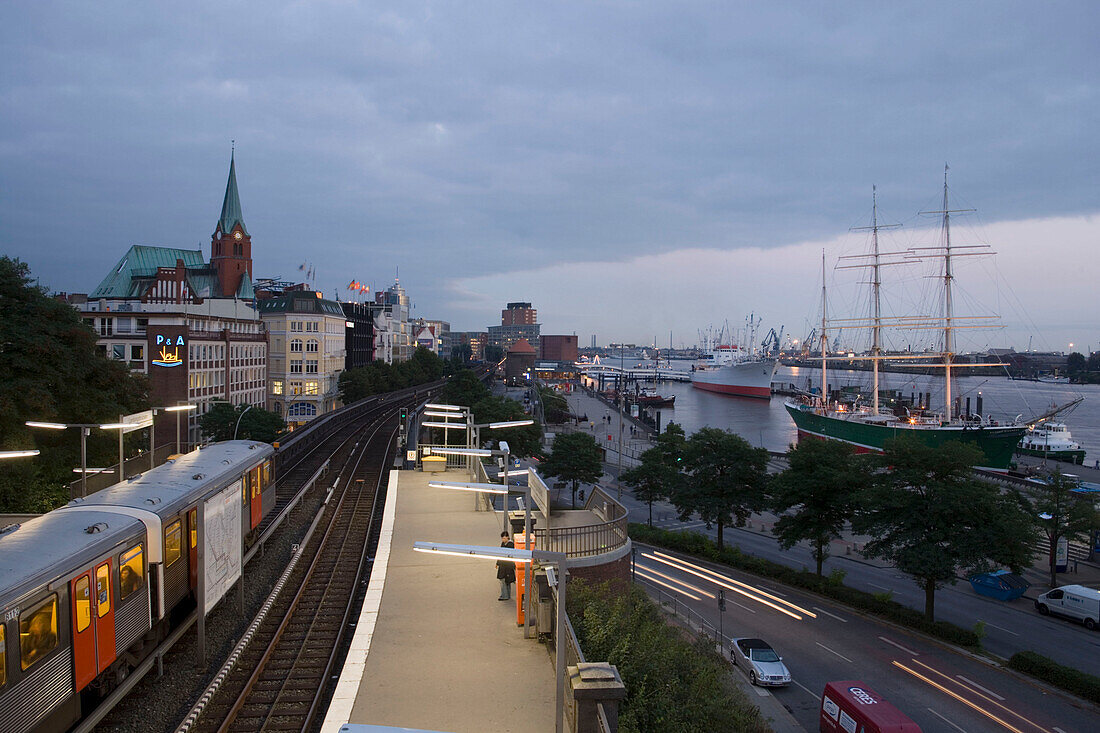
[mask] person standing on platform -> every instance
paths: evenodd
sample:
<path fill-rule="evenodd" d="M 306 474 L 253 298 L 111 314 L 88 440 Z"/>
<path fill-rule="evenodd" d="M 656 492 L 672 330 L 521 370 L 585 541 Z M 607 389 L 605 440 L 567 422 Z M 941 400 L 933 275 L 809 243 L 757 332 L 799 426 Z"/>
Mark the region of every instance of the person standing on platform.
<path fill-rule="evenodd" d="M 501 592 L 498 600 L 505 601 L 510 600 L 511 590 L 511 585 L 516 581 L 515 565 L 512 561 L 503 559 L 497 561 L 497 577 L 501 583 Z M 514 548 L 515 544 L 507 532 L 501 532 L 501 547 L 510 548 Z"/>

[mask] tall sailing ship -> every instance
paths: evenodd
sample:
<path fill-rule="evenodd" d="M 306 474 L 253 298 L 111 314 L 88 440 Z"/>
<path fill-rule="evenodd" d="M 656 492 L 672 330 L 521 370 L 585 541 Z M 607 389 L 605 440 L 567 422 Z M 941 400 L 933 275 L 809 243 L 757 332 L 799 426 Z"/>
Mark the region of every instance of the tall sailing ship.
<path fill-rule="evenodd" d="M 883 452 L 887 440 L 907 436 L 933 448 L 951 441 L 960 441 L 978 448 L 983 456 L 978 467 L 998 471 L 1007 471 L 1016 447 L 1027 430 L 1027 425 L 1016 421 L 1003 422 L 983 414 L 980 395 L 976 413 L 970 415 L 952 395 L 953 371 L 970 365 L 955 362 L 955 331 L 961 328 L 989 328 L 984 316 L 957 316 L 953 310 L 953 260 L 959 257 L 991 254 L 988 245 L 953 246 L 950 237 L 950 215 L 967 211 L 949 209 L 946 166 L 942 210 L 930 213 L 942 215 L 942 238 L 939 245 L 880 253 L 878 232 L 896 225 L 879 225 L 877 214 L 877 197 L 873 197 L 872 225 L 858 228 L 871 232 L 871 253 L 842 258 L 838 268 L 870 271 L 871 311 L 870 318 L 828 318 L 824 271 L 825 259 L 822 255 L 821 393 L 785 401 L 785 407 L 797 426 L 799 438 L 810 437 L 839 440 L 855 446 L 861 452 Z M 941 316 L 883 317 L 881 302 L 881 271 L 884 267 L 939 259 L 942 263 L 938 277 L 942 280 Z M 890 409 L 880 403 L 880 366 L 884 363 L 915 366 L 919 360 L 929 360 L 943 372 L 944 398 L 942 411 L 897 403 Z M 830 360 L 871 360 L 873 385 L 869 403 L 844 403 L 828 392 L 828 367 Z M 941 350 L 937 352 L 884 353 L 882 334 L 885 328 L 938 331 Z M 864 328 L 869 326 L 873 338 L 868 355 L 829 357 L 827 332 L 832 328 Z"/>

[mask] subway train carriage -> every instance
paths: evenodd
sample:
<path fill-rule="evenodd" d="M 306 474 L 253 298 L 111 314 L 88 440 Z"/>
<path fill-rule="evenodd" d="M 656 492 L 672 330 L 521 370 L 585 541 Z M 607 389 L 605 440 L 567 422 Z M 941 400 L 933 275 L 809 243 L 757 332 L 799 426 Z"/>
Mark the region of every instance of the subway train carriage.
<path fill-rule="evenodd" d="M 0 531 L 0 733 L 66 730 L 119 683 L 195 605 L 199 577 L 197 543 L 233 543 L 229 554 L 236 554 L 273 504 L 272 446 L 249 441 L 228 441 L 196 450 L 149 471 L 29 521 Z"/>

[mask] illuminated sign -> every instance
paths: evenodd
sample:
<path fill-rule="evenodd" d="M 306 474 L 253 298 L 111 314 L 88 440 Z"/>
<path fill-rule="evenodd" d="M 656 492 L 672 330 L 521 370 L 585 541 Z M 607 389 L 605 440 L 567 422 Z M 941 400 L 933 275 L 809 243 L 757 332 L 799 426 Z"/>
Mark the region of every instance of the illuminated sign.
<path fill-rule="evenodd" d="M 160 347 L 157 358 L 152 360 L 153 365 L 164 367 L 174 367 L 182 364 L 182 360 L 179 353 L 181 347 L 185 346 L 185 341 L 182 335 L 175 337 L 162 335 L 158 334 L 155 338 L 155 346 Z"/>

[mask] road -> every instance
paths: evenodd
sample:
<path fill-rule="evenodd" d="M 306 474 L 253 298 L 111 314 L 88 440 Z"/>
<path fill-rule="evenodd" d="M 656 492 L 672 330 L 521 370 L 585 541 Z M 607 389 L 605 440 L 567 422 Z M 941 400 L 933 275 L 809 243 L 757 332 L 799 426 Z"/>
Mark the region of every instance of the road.
<path fill-rule="evenodd" d="M 774 695 L 806 730 L 816 730 L 818 705 L 825 682 L 832 680 L 861 680 L 899 707 L 926 731 L 1049 731 L 1065 733 L 1100 729 L 1100 712 L 1069 697 L 1047 691 L 1021 676 L 997 668 L 975 656 L 959 652 L 870 617 L 866 617 L 812 595 L 793 590 L 723 566 L 700 562 L 675 553 L 639 545 L 636 557 L 636 573 L 652 596 L 689 608 L 717 628 L 720 616 L 715 598 L 719 588 L 725 588 L 727 607 L 722 624 L 725 637 L 752 636 L 766 639 L 779 651 L 792 674 L 793 682 L 788 688 L 753 689 L 760 696 Z"/>

